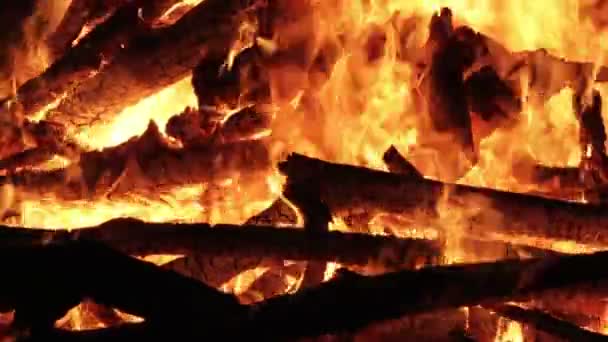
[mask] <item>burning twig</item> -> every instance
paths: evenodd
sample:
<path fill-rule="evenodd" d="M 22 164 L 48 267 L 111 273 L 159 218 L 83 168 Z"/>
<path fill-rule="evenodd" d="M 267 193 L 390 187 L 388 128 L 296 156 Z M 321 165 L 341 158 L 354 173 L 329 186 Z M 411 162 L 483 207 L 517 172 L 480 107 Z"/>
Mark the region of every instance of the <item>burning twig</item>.
<path fill-rule="evenodd" d="M 300 291 L 294 294 L 275 297 L 254 305 L 240 306 L 228 295 L 220 293 L 169 272 L 163 272 L 148 264 L 121 256 L 95 245 L 73 243 L 64 245 L 53 244 L 21 252 L 17 250 L 2 250 L 3 255 L 9 259 L 22 258 L 25 263 L 6 269 L 8 282 L 2 282 L 3 308 L 17 308 L 18 322 L 46 322 L 46 326 L 77 299 L 82 299 L 83 295 L 145 318 L 145 323 L 95 332 L 99 334 L 116 334 L 117 338 L 126 335 L 143 337 L 152 332 L 159 336 L 166 336 L 171 329 L 172 339 L 178 334 L 185 338 L 200 338 L 212 332 L 228 339 L 246 336 L 250 338 L 278 340 L 357 330 L 376 322 L 437 310 L 482 304 L 495 305 L 500 302 L 533 298 L 548 295 L 563 288 L 600 288 L 608 277 L 604 267 L 608 257 L 607 251 L 593 254 L 524 260 L 512 260 L 489 263 L 431 267 L 416 271 L 403 271 L 376 276 L 363 276 L 343 271 L 335 278 L 318 286 Z M 58 288 L 52 302 L 48 302 L 47 290 L 35 289 L 50 275 L 55 280 L 52 284 Z M 86 266 L 76 282 L 73 275 L 74 255 L 71 251 L 80 256 L 76 261 Z M 41 272 L 20 272 L 24 265 Z M 158 296 L 158 289 L 164 289 L 169 296 Z M 115 282 L 108 282 L 108 272 L 112 272 Z M 74 337 L 81 333 L 62 332 L 68 336 Z M 60 265 L 70 265 L 69 270 Z M 36 303 L 40 306 L 26 305 Z"/>
<path fill-rule="evenodd" d="M 396 213 L 406 218 L 417 225 L 427 225 L 437 221 L 439 214 L 438 209 L 440 205 L 451 211 L 463 211 L 461 221 L 463 229 L 462 234 L 477 238 L 483 238 L 553 248 L 546 245 L 547 241 L 572 241 L 592 247 L 603 248 L 608 244 L 608 216 L 603 207 L 589 204 L 574 203 L 549 199 L 537 196 L 513 193 L 461 185 L 448 184 L 432 180 L 409 177 L 353 166 L 330 163 L 296 154 L 292 154 L 287 160 L 279 164 L 280 171 L 288 177 L 288 182 L 298 186 L 315 187 L 319 189 L 321 199 L 330 209 L 334 215 L 343 216 L 363 211 L 371 214 L 381 212 Z M 480 208 L 465 215 L 467 208 Z"/>
<path fill-rule="evenodd" d="M 608 340 L 608 336 L 590 331 L 579 327 L 571 323 L 554 317 L 541 311 L 530 309 L 526 309 L 513 305 L 498 305 L 489 308 L 500 315 L 510 319 L 516 321 L 533 326 L 538 329 L 542 330 L 556 337 L 562 338 L 568 341 L 584 341 L 588 342 L 595 341 L 599 342 Z"/>

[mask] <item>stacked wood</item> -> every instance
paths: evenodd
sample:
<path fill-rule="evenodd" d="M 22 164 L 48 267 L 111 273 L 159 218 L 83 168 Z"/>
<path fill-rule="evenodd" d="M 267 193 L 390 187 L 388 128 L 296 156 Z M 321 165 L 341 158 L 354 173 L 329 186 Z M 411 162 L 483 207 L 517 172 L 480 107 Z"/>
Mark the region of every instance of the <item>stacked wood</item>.
<path fill-rule="evenodd" d="M 440 216 L 439 209 L 462 214 L 459 233 L 465 236 L 548 247 L 546 241 L 566 241 L 575 242 L 591 248 L 605 248 L 608 243 L 608 218 L 603 207 L 597 205 L 567 202 L 536 196 L 461 185 L 443 183 L 438 181 L 388 173 L 360 167 L 331 163 L 292 153 L 284 162 L 279 164 L 280 171 L 287 176 L 288 184 L 293 187 L 317 188 L 321 199 L 329 208 L 334 215 L 343 217 L 363 212 L 371 214 L 385 212 L 398 214 L 419 226 L 437 223 Z M 467 214 L 466 208 L 480 208 L 472 214 Z"/>
<path fill-rule="evenodd" d="M 171 146 L 160 134 L 157 126 L 152 122 L 146 132 L 140 137 L 136 137 L 118 146 L 98 151 L 92 151 L 81 154 L 77 163 L 71 164 L 67 168 L 49 171 L 31 171 L 27 170 L 1 177 L 2 183 L 14 185 L 25 198 L 36 199 L 50 197 L 68 200 L 97 198 L 101 196 L 123 195 L 129 193 L 138 193 L 145 196 L 158 196 L 159 191 L 168 190 L 177 186 L 223 180 L 247 169 L 247 175 L 253 177 L 259 172 L 266 172 L 271 165 L 264 141 L 246 141 L 222 144 L 204 144 L 183 148 Z"/>
<path fill-rule="evenodd" d="M 17 327 L 34 327 L 30 334 L 34 338 L 64 337 L 74 341 L 82 335 L 89 337 L 112 336 L 120 340 L 146 337 L 150 335 L 195 338 L 212 334 L 230 339 L 247 336 L 264 339 L 289 339 L 357 330 L 376 322 L 437 310 L 480 304 L 495 305 L 508 301 L 543 297 L 565 289 L 587 290 L 604 287 L 608 276 L 602 267 L 606 262 L 606 252 L 583 255 L 502 261 L 487 263 L 430 267 L 415 271 L 407 270 L 375 276 L 365 276 L 343 271 L 326 283 L 291 294 L 274 297 L 253 305 L 239 305 L 233 297 L 171 272 L 164 271 L 144 262 L 126 257 L 102 246 L 82 241 L 2 249 L 1 256 L 21 262 L 5 269 L 8 280 L 2 283 L 3 294 L 0 303 L 3 309 L 16 309 L 15 322 Z M 145 318 L 146 322 L 98 331 L 78 332 L 55 331 L 51 328 L 54 321 L 76 302 L 84 297 Z M 73 271 L 75 263 L 82 266 L 77 274 Z M 54 297 L 46 296 L 51 285 Z M 23 265 L 32 272 L 21 272 Z M 158 296 L 159 291 L 165 291 L 166 296 Z"/>
<path fill-rule="evenodd" d="M 250 7 L 244 1 L 205 1 L 187 13 L 173 25 L 152 30 L 131 40 L 127 47 L 116 54 L 111 63 L 96 74 L 82 82 L 50 112 L 48 118 L 54 121 L 75 125 L 90 124 L 99 120 L 109 119 L 128 106 L 185 77 L 202 57 L 212 59 L 227 55 L 231 47 L 231 42 L 238 38 L 239 25 Z"/>
<path fill-rule="evenodd" d="M 72 231 L 33 229 L 25 231 L 8 227 L 0 228 L 3 239 L 2 247 L 23 246 L 41 244 L 45 241 L 82 240 L 101 242 L 126 254 L 140 256 L 164 254 L 189 256 L 187 260 L 179 260 L 163 267 L 178 271 L 217 288 L 241 272 L 260 266 L 278 267 L 285 260 L 299 261 L 337 262 L 347 266 L 356 266 L 371 273 L 418 267 L 425 264 L 435 264 L 441 255 L 441 245 L 437 242 L 419 239 L 402 239 L 394 237 L 371 236 L 364 234 L 332 232 L 314 233 L 305 230 L 301 227 L 279 228 L 275 226 L 229 225 L 150 223 L 129 219 L 115 219 L 99 226 Z M 223 265 L 222 260 L 232 260 Z"/>
<path fill-rule="evenodd" d="M 26 115 L 33 115 L 58 99 L 62 98 L 66 92 L 74 91 L 80 84 L 100 71 L 105 64 L 111 63 L 112 59 L 123 49 L 128 46 L 133 37 L 140 35 L 149 29 L 150 23 L 162 16 L 166 10 L 175 4 L 178 0 L 171 1 L 153 2 L 140 0 L 120 4 L 106 4 L 110 7 L 118 7 L 110 17 L 98 25 L 72 48 L 66 50 L 64 54 L 40 75 L 30 80 L 21 86 L 16 95 L 22 104 Z M 72 14 L 71 10 L 78 11 L 82 5 L 92 10 L 91 4 L 85 4 L 81 1 L 75 1 L 67 12 L 68 17 L 64 23 L 69 26 L 74 24 L 70 21 L 82 18 L 87 19 L 87 10 Z M 65 32 L 55 39 L 62 40 Z M 140 18 L 140 12 L 145 14 L 146 18 Z M 109 12 L 108 8 L 101 12 Z M 80 34 L 81 27 L 76 33 Z M 66 31 L 71 29 L 65 26 Z M 54 42 L 59 45 L 63 42 Z M 56 45 L 57 50 L 61 47 Z"/>

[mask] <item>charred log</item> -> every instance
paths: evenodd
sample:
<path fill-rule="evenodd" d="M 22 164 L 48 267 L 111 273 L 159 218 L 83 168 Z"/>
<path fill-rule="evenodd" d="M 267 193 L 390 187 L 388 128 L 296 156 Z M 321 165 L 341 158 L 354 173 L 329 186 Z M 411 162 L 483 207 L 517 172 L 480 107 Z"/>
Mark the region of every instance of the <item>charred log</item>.
<path fill-rule="evenodd" d="M 608 336 L 590 331 L 579 327 L 571 323 L 554 317 L 541 311 L 529 309 L 525 309 L 514 305 L 502 305 L 490 307 L 493 311 L 509 319 L 533 326 L 550 334 L 556 337 L 562 338 L 568 341 L 595 341 L 599 342 L 608 339 Z"/>
<path fill-rule="evenodd" d="M 3 237 L 2 247 L 14 247 L 40 244 L 50 240 L 84 240 L 100 242 L 127 254 L 142 256 L 154 254 L 197 254 L 202 257 L 272 258 L 281 260 L 320 261 L 333 261 L 349 265 L 368 265 L 387 270 L 404 267 L 412 267 L 431 262 L 441 254 L 440 246 L 434 241 L 418 239 L 402 239 L 394 237 L 371 236 L 366 234 L 331 232 L 312 233 L 300 228 L 280 228 L 269 226 L 249 226 L 194 224 L 147 223 L 132 219 L 116 219 L 95 227 L 73 231 L 33 229 L 19 229 L 4 226 L 0 231 Z"/>
<path fill-rule="evenodd" d="M 292 203 L 297 206 L 303 218 L 304 224 L 304 229 L 311 234 L 323 234 L 329 232 L 329 224 L 333 219 L 328 207 L 322 202 L 319 189 L 314 187 L 308 188 L 287 185 L 283 190 L 284 196 Z M 325 262 L 313 262 L 308 263 L 301 286 L 308 287 L 319 284 L 323 281 L 325 270 L 327 266 Z"/>
<path fill-rule="evenodd" d="M 53 110 L 49 112 L 48 119 L 77 126 L 111 118 L 125 108 L 169 85 L 187 76 L 195 65 L 201 60 L 201 51 L 205 58 L 210 60 L 227 56 L 232 44 L 230 42 L 238 38 L 238 29 L 243 17 L 252 7 L 242 0 L 232 1 L 205 1 L 186 14 L 173 25 L 153 30 L 132 40 L 126 48 L 116 55 L 111 64 L 103 68 L 99 73 L 83 82 Z"/>
<path fill-rule="evenodd" d="M 25 114 L 29 116 L 34 114 L 68 93 L 78 88 L 80 84 L 93 77 L 123 49 L 128 46 L 131 39 L 147 31 L 150 22 L 161 16 L 164 12 L 178 1 L 161 1 L 163 8 L 155 8 L 154 2 L 140 0 L 130 2 L 119 8 L 106 20 L 97 26 L 74 47 L 70 49 L 39 76 L 28 81 L 19 88 L 17 95 L 23 105 Z M 139 13 L 146 13 L 146 18 L 141 19 Z M 72 6 L 77 6 L 81 3 L 77 1 Z"/>
<path fill-rule="evenodd" d="M 464 82 L 463 80 L 465 71 L 473 65 L 475 58 L 474 48 L 468 40 L 469 32 L 454 32 L 452 21 L 452 12 L 445 7 L 441 12 L 440 16 L 436 15 L 431 19 L 429 40 L 426 46 L 427 52 L 430 56 L 429 67 L 423 78 L 421 89 L 422 96 L 425 100 L 429 116 L 429 123 L 434 131 L 447 134 L 452 142 L 458 145 L 470 163 L 475 163 L 477 157 L 473 142 L 471 125 Z M 461 167 L 455 167 L 456 178 L 466 170 Z M 471 30 L 469 34 L 474 34 Z"/>
<path fill-rule="evenodd" d="M 81 295 L 70 295 L 71 302 L 84 294 L 97 300 L 116 305 L 119 309 L 136 313 L 149 320 L 145 323 L 96 333 L 105 334 L 114 331 L 116 339 L 138 336 L 142 338 L 153 331 L 157 337 L 171 333 L 174 339 L 177 330 L 185 338 L 203 337 L 213 332 L 227 338 L 243 336 L 265 339 L 281 340 L 358 330 L 373 323 L 426 312 L 479 304 L 494 305 L 506 301 L 526 299 L 547 295 L 564 288 L 601 288 L 608 276 L 602 267 L 606 262 L 607 252 L 593 254 L 540 259 L 501 261 L 492 263 L 472 264 L 425 268 L 417 271 L 403 271 L 376 276 L 363 276 L 348 272 L 340 272 L 337 277 L 316 287 L 303 290 L 291 295 L 278 296 L 250 306 L 240 306 L 229 296 L 195 284 L 170 272 L 157 272 L 153 266 L 114 254 L 110 251 L 85 244 L 86 248 L 75 249 L 87 258 L 78 258 L 95 266 L 79 281 L 65 282 L 72 279 L 69 272 L 60 273 L 60 280 L 53 283 L 62 286 L 57 294 L 84 287 L 84 291 L 69 292 Z M 35 293 L 43 278 L 50 276 L 49 271 L 21 273 L 9 268 L 11 282 L 3 282 L 4 293 L 9 294 L 2 302 L 4 307 L 18 308 L 18 312 L 29 312 L 21 300 L 27 294 Z M 24 260 L 35 269 L 41 268 L 36 259 L 45 258 L 44 262 L 53 262 L 49 267 L 60 265 L 68 249 L 63 246 L 50 245 L 39 249 Z M 42 301 L 47 307 L 44 312 L 59 312 L 68 305 L 57 296 L 58 302 Z M 103 280 L 109 269 L 117 269 L 114 279 L 119 279 L 120 289 Z M 162 283 L 171 295 L 159 299 L 156 289 Z M 114 298 L 110 296 L 111 291 L 125 291 Z M 13 285 L 25 280 L 28 287 L 18 287 Z M 146 303 L 146 308 L 142 308 L 136 303 Z M 4 250 L 4 254 L 9 254 L 18 252 Z M 135 276 L 141 277 L 136 280 L 128 281 Z M 132 268 L 136 271 L 130 273 L 125 271 Z M 92 287 L 88 281 L 97 281 Z M 43 322 L 52 316 L 45 315 Z M 162 280 L 154 281 L 156 275 Z"/>
<path fill-rule="evenodd" d="M 113 14 L 116 9 L 126 4 L 129 0 L 112 0 L 108 1 L 90 0 L 72 0 L 67 8 L 61 21 L 53 33 L 48 38 L 46 42 L 53 57 L 58 58 L 68 51 L 71 46 L 74 45 L 76 40 L 85 28 L 94 26 Z"/>
<path fill-rule="evenodd" d="M 471 117 L 473 133 L 477 146 L 480 140 L 490 135 L 496 128 L 509 126 L 516 122 L 522 107 L 521 101 L 514 90 L 515 86 L 501 79 L 495 70 L 490 66 L 484 66 L 479 70 L 470 75 L 465 81 L 464 86 L 466 90 L 467 101 Z"/>
<path fill-rule="evenodd" d="M 329 163 L 292 153 L 287 160 L 279 164 L 280 171 L 287 176 L 291 186 L 316 187 L 321 195 L 321 199 L 330 209 L 334 215 L 345 216 L 359 212 L 367 212 L 371 214 L 382 212 L 396 213 L 418 224 L 433 223 L 439 216 L 439 210 L 462 211 L 462 234 L 478 238 L 506 241 L 519 244 L 530 244 L 540 247 L 552 248 L 551 241 L 572 241 L 591 247 L 604 248 L 608 243 L 608 218 L 603 207 L 594 205 L 568 202 L 535 196 L 460 185 L 448 184 L 432 180 L 408 177 L 359 167 Z M 472 212 L 464 209 L 472 206 L 480 209 Z"/>
<path fill-rule="evenodd" d="M 232 296 L 221 293 L 201 283 L 158 268 L 154 265 L 131 258 L 96 244 L 79 241 L 24 248 L 2 248 L 1 255 L 20 262 L 4 268 L 11 280 L 2 284 L 2 310 L 16 310 L 14 323 L 16 327 L 29 329 L 33 332 L 52 327 L 54 322 L 65 314 L 67 310 L 86 297 L 98 303 L 115 307 L 153 321 L 166 321 L 171 318 L 178 320 L 188 317 L 222 316 L 226 318 L 225 324 L 234 313 L 241 310 L 237 302 Z M 168 296 L 156 296 L 161 289 L 175 294 Z M 41 291 L 35 287 L 44 283 L 47 289 Z M 215 307 L 213 311 L 207 311 L 206 304 Z M 75 261 L 78 265 L 79 272 L 74 272 Z M 126 284 L 115 279 L 129 279 Z M 51 291 L 54 296 L 47 296 L 45 291 Z M 205 304 L 190 306 L 194 302 Z M 24 272 L 22 267 L 33 272 Z"/>
<path fill-rule="evenodd" d="M 145 196 L 149 192 L 156 194 L 160 191 L 177 186 L 226 179 L 246 169 L 254 176 L 256 171 L 268 170 L 270 163 L 264 142 L 254 141 L 218 145 L 207 144 L 185 148 L 171 147 L 160 134 L 157 127 L 151 124 L 148 130 L 140 137 L 136 137 L 120 145 L 100 151 L 87 152 L 80 155 L 80 160 L 64 169 L 49 171 L 24 171 L 2 177 L 2 182 L 13 184 L 28 198 L 41 198 L 45 196 L 69 200 L 91 198 L 103 196 L 118 196 L 130 193 L 138 193 Z"/>
<path fill-rule="evenodd" d="M 220 56 L 215 60 L 203 59 L 193 71 L 192 84 L 199 101 L 199 107 L 229 106 L 233 108 L 245 104 L 263 102 L 269 100 L 270 92 L 268 76 L 263 64 L 261 52 L 258 47 L 254 46 L 243 51 L 236 57 L 231 66 L 227 62 L 225 56 Z"/>
<path fill-rule="evenodd" d="M 24 141 L 29 141 L 34 146 L 8 156 L 0 160 L 0 170 L 4 170 L 13 172 L 21 168 L 34 168 L 43 163 L 51 160 L 53 156 L 58 155 L 62 156 L 70 160 L 75 160 L 82 151 L 78 145 L 68 139 L 64 126 L 43 120 L 35 123 L 26 121 L 21 129 L 21 133 Z"/>
<path fill-rule="evenodd" d="M 221 143 L 231 143 L 246 140 L 253 139 L 266 133 L 270 130 L 271 114 L 264 111 L 261 106 L 250 106 L 236 112 L 237 113 L 228 114 L 209 108 L 196 110 L 188 108 L 182 113 L 171 118 L 166 126 L 166 130 L 169 135 L 179 140 L 186 146 L 199 145 L 206 142 Z"/>

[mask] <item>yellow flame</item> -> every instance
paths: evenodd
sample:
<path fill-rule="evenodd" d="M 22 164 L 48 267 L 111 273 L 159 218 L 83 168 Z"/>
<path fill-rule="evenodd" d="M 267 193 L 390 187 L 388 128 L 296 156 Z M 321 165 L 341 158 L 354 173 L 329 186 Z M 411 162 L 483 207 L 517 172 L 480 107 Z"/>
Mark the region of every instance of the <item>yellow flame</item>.
<path fill-rule="evenodd" d="M 188 77 L 166 88 L 152 96 L 144 99 L 136 104 L 125 109 L 112 121 L 101 125 L 96 125 L 91 128 L 85 128 L 78 132 L 75 136 L 79 143 L 93 149 L 101 149 L 105 147 L 114 146 L 123 142 L 134 136 L 141 135 L 146 129 L 151 120 L 155 121 L 159 127 L 165 127 L 167 122 L 172 116 L 180 113 L 186 106 L 195 107 L 198 103 L 191 85 L 191 78 Z"/>
<path fill-rule="evenodd" d="M 497 333 L 494 342 L 524 342 L 522 327 L 520 323 L 512 321 L 503 318 L 499 318 L 499 329 Z"/>

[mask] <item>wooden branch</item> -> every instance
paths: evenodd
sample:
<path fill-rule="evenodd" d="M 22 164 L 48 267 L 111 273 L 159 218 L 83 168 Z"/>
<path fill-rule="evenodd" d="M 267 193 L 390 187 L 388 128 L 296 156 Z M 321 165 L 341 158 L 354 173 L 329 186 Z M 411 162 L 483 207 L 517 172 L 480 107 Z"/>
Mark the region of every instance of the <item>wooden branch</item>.
<path fill-rule="evenodd" d="M 156 2 L 158 1 L 137 0 L 129 2 L 123 5 L 115 3 L 113 5 L 119 7 L 107 20 L 93 28 L 76 46 L 70 49 L 39 76 L 30 80 L 21 86 L 17 93 L 18 99 L 23 105 L 25 115 L 29 116 L 34 114 L 62 97 L 67 93 L 76 89 L 79 85 L 100 72 L 105 64 L 111 63 L 112 59 L 135 37 L 148 30 L 148 21 L 154 21 L 179 0 Z M 85 4 L 81 1 L 77 1 L 70 5 L 76 7 L 69 10 L 66 25 L 72 25 L 71 18 L 78 19 L 82 17 L 85 21 L 89 20 L 87 11 L 78 7 L 83 6 L 92 6 L 92 4 Z M 140 17 L 140 13 L 146 13 L 146 21 Z M 111 13 L 113 6 L 108 5 L 106 10 Z M 71 10 L 77 11 L 81 9 L 82 13 L 71 13 Z M 57 39 L 65 39 L 63 32 Z M 153 8 L 159 2 L 162 8 Z M 64 42 L 55 42 L 56 45 Z"/>
<path fill-rule="evenodd" d="M 102 196 L 121 195 L 132 193 L 156 197 L 161 189 L 169 189 L 175 186 L 221 180 L 231 177 L 246 169 L 252 177 L 259 171 L 267 171 L 270 166 L 267 149 L 262 141 L 247 141 L 228 144 L 206 144 L 184 148 L 173 147 L 161 136 L 156 125 L 152 123 L 142 136 L 134 138 L 118 146 L 102 150 L 83 153 L 79 162 L 66 168 L 52 171 L 24 171 L 11 175 L 0 177 L 0 182 L 13 184 L 27 198 L 43 198 L 47 196 L 68 200 L 94 198 Z"/>
<path fill-rule="evenodd" d="M 362 211 L 370 213 L 386 212 L 399 214 L 420 225 L 431 223 L 437 219 L 439 209 L 454 212 L 471 213 L 465 210 L 473 206 L 479 208 L 478 212 L 463 215 L 462 220 L 463 227 L 462 234 L 479 239 L 501 240 L 519 244 L 533 245 L 537 247 L 553 248 L 546 241 L 567 241 L 574 242 L 594 248 L 605 248 L 608 244 L 608 215 L 602 206 L 561 201 L 531 195 L 519 194 L 461 185 L 448 184 L 436 181 L 399 175 L 353 166 L 330 163 L 296 154 L 292 154 L 283 162 L 279 164 L 280 171 L 288 177 L 288 183 L 299 187 L 315 187 L 319 189 L 322 201 L 328 206 L 334 215 L 343 216 Z"/>
<path fill-rule="evenodd" d="M 53 110 L 48 113 L 49 119 L 71 125 L 87 125 L 100 120 L 108 120 L 125 108 L 150 95 L 186 77 L 201 58 L 215 58 L 226 56 L 234 40 L 238 38 L 238 29 L 247 8 L 247 1 L 237 0 L 224 1 L 212 0 L 203 2 L 186 14 L 172 26 L 154 30 L 131 41 L 128 47 L 120 51 L 110 64 L 97 74 L 83 82 Z"/>
<path fill-rule="evenodd" d="M 143 336 L 152 331 L 160 336 L 172 329 L 174 339 L 178 333 L 184 339 L 208 336 L 210 330 L 226 338 L 250 337 L 267 340 L 283 340 L 356 330 L 377 322 L 425 312 L 480 304 L 493 305 L 506 301 L 534 298 L 547 295 L 564 288 L 592 288 L 603 287 L 608 279 L 608 272 L 603 266 L 608 260 L 608 251 L 593 254 L 524 260 L 513 260 L 488 263 L 431 267 L 415 271 L 403 271 L 376 276 L 362 276 L 350 272 L 342 271 L 333 279 L 316 287 L 300 291 L 294 294 L 275 297 L 245 308 L 217 303 L 221 306 L 205 306 L 203 291 L 198 295 L 191 289 L 185 293 L 175 293 L 179 300 L 172 301 L 170 296 L 160 298 L 150 290 L 141 291 L 130 300 L 115 300 L 114 303 L 133 308 L 135 299 L 150 306 L 150 302 L 159 301 L 178 310 L 180 305 L 187 305 L 187 310 L 166 312 L 164 317 L 154 309 L 163 307 L 158 303 L 148 310 L 165 321 L 155 319 L 142 324 L 132 325 L 96 333 L 105 334 L 111 333 L 118 339 L 127 336 Z M 136 290 L 141 280 L 134 283 L 125 280 L 131 278 L 127 275 L 116 283 L 123 287 L 126 282 L 125 293 Z M 221 312 L 215 316 L 206 311 L 202 313 L 206 324 L 200 327 L 201 317 L 193 310 L 210 307 Z M 106 262 L 104 270 L 113 269 L 112 262 Z M 187 294 L 192 299 L 186 304 L 181 298 Z M 97 276 L 85 280 L 98 280 L 105 272 Z M 104 297 L 90 291 L 95 299 Z M 12 296 L 8 304 L 12 304 L 18 296 Z M 109 257 L 109 261 L 120 262 L 124 261 Z M 133 261 L 131 266 L 144 267 Z M 72 289 L 83 281 L 72 283 Z M 168 278 L 174 275 L 162 274 Z M 96 284 L 108 285 L 102 281 Z M 178 312 L 177 318 L 170 318 Z M 152 274 L 151 269 L 145 280 Z M 149 284 L 158 284 L 152 280 Z M 221 296 L 217 301 L 225 300 Z"/>
<path fill-rule="evenodd" d="M 496 305 L 489 308 L 500 315 L 515 321 L 530 325 L 538 329 L 546 332 L 556 337 L 562 338 L 568 341 L 583 341 L 588 342 L 595 341 L 599 342 L 608 340 L 608 336 L 590 331 L 579 327 L 571 323 L 557 318 L 538 310 L 526 309 L 513 305 Z"/>

